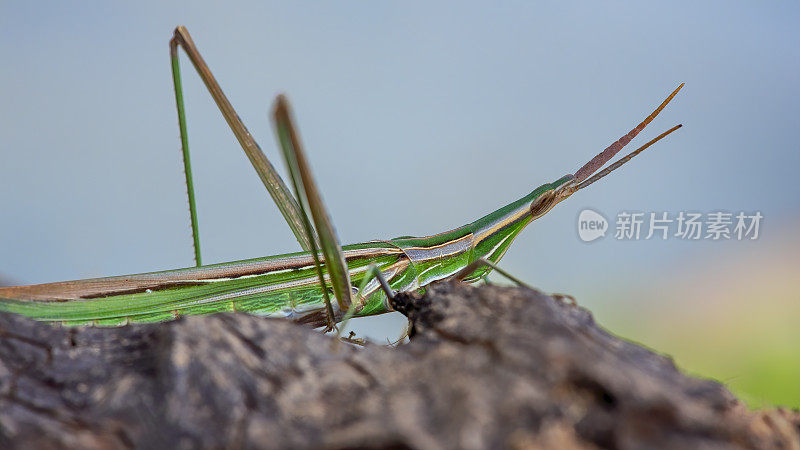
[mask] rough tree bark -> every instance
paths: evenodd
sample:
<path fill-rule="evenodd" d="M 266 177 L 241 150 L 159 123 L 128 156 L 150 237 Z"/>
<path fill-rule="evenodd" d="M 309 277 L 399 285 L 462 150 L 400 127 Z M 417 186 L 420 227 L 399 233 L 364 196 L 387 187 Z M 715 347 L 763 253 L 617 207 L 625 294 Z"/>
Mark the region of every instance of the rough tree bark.
<path fill-rule="evenodd" d="M 784 410 L 749 412 L 726 388 L 717 382 L 685 376 L 668 358 L 612 336 L 596 325 L 589 312 L 531 290 L 488 286 L 476 288 L 457 283 L 442 283 L 431 288 L 425 296 L 401 295 L 395 307 L 409 317 L 413 326 L 410 343 L 395 348 L 375 345 L 357 349 L 301 325 L 238 314 L 190 317 L 169 323 L 106 329 L 56 327 L 8 315 L 0 315 L 0 448 L 386 448 L 800 448 L 800 414 Z"/>

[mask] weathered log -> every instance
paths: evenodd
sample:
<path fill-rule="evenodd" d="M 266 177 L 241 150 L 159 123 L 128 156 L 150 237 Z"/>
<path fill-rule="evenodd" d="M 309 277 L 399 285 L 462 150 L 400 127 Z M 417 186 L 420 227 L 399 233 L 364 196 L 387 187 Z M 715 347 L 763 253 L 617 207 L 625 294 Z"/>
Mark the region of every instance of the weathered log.
<path fill-rule="evenodd" d="M 396 308 L 408 316 L 413 327 L 410 343 L 396 347 L 372 345 L 362 349 L 336 342 L 332 337 L 293 323 L 238 314 L 189 317 L 169 323 L 118 328 L 63 328 L 8 315 L 0 315 L 0 448 L 397 448 L 800 448 L 800 414 L 785 410 L 749 411 L 722 384 L 681 374 L 669 358 L 613 336 L 597 326 L 589 312 L 532 290 L 487 286 L 475 288 L 459 283 L 444 283 L 433 286 L 425 296 L 398 295 Z"/>

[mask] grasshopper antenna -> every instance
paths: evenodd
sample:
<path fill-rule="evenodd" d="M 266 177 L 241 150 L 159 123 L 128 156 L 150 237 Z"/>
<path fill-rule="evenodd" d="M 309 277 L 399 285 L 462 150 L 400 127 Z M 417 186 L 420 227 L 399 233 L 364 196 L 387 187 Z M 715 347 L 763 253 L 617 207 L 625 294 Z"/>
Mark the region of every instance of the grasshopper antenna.
<path fill-rule="evenodd" d="M 575 173 L 575 182 L 580 184 L 595 172 L 603 166 L 612 158 L 640 132 L 656 117 L 677 94 L 685 83 L 681 83 L 650 115 L 628 133 L 593 158 Z"/>
<path fill-rule="evenodd" d="M 682 123 L 677 125 L 662 133 L 636 150 L 630 153 L 588 179 L 577 184 L 574 188 L 574 192 L 584 188 L 592 184 L 615 170 L 649 147 L 673 132 L 682 127 Z"/>

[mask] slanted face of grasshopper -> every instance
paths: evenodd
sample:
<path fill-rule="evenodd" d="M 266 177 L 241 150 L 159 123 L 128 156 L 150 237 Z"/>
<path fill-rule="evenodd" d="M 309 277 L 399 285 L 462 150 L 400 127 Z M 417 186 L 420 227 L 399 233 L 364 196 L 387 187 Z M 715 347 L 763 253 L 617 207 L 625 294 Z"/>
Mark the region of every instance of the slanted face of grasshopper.
<path fill-rule="evenodd" d="M 132 275 L 0 288 L 0 310 L 24 315 L 35 319 L 72 325 L 116 326 L 134 322 L 156 322 L 170 320 L 183 315 L 235 311 L 290 319 L 331 329 L 335 323 L 353 315 L 364 316 L 392 311 L 390 299 L 398 291 L 419 291 L 434 281 L 451 278 L 472 282 L 482 279 L 493 269 L 517 282 L 522 283 L 496 265 L 520 231 L 532 221 L 544 215 L 558 203 L 608 174 L 680 126 L 676 126 L 604 169 L 599 170 L 657 116 L 683 85 L 670 94 L 645 120 L 578 170 L 539 187 L 527 195 L 470 223 L 446 232 L 424 237 L 405 237 L 341 246 L 313 178 L 286 99 L 279 95 L 273 114 L 276 136 L 290 175 L 291 192 L 247 130 L 211 73 L 185 28 L 178 27 L 170 44 L 173 74 L 193 232 L 196 267 Z M 302 252 L 204 266 L 201 259 L 177 47 L 184 49 L 301 246 Z"/>

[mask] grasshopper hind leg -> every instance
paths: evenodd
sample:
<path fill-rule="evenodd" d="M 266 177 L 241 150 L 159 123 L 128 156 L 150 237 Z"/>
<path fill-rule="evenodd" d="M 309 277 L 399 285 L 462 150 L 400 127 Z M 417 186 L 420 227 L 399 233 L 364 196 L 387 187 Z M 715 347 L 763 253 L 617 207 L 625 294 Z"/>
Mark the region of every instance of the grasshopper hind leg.
<path fill-rule="evenodd" d="M 178 25 L 169 44 L 173 79 L 178 117 L 192 229 L 196 266 L 202 265 L 200 251 L 199 234 L 191 165 L 189 154 L 188 137 L 181 79 L 178 48 L 182 48 L 194 67 L 238 141 L 302 248 L 306 251 L 312 250 L 309 239 L 303 228 L 300 207 L 281 178 L 242 121 L 225 95 L 193 41 L 187 29 Z"/>

